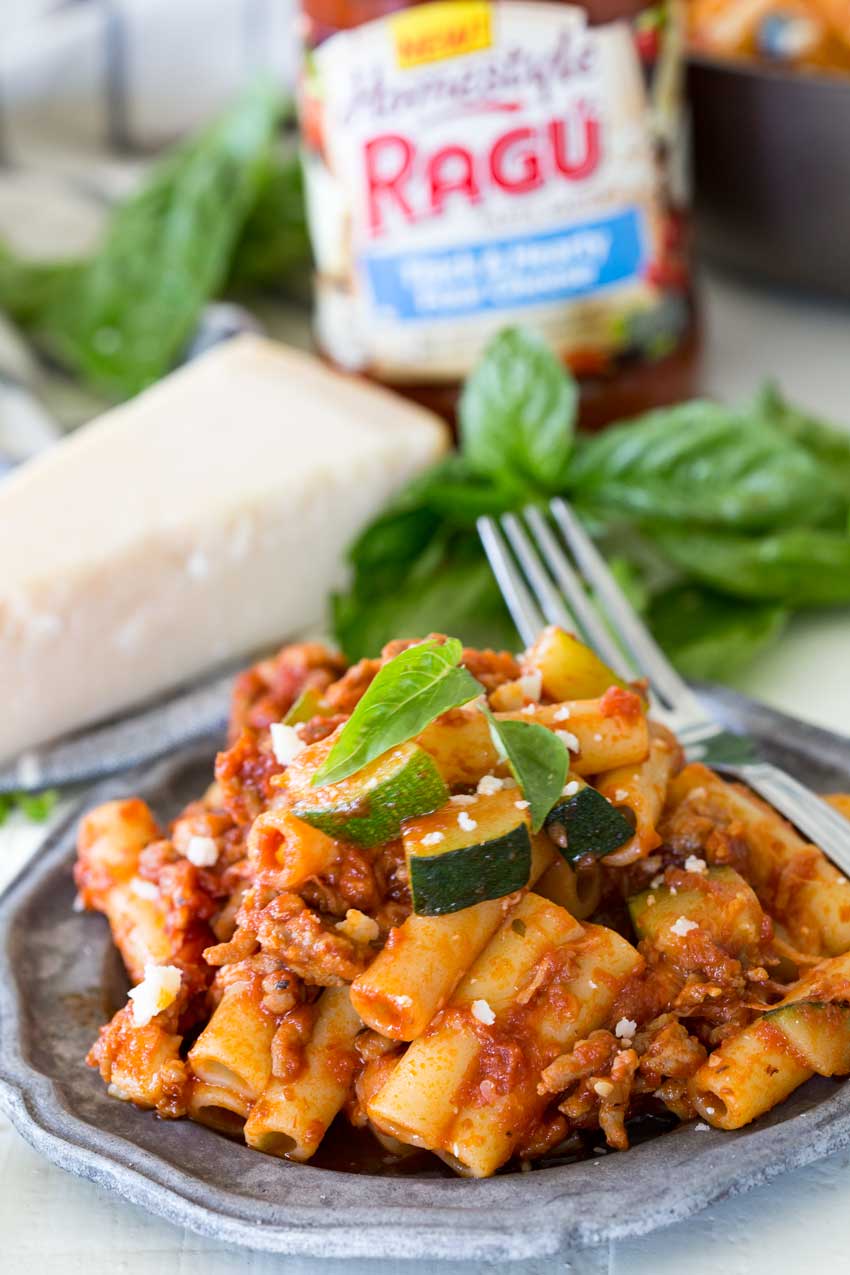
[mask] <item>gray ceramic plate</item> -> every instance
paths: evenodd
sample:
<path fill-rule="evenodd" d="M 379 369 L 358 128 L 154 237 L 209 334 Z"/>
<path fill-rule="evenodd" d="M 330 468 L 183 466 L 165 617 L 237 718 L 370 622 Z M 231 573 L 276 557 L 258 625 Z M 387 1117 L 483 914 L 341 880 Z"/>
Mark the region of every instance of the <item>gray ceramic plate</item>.
<path fill-rule="evenodd" d="M 0 1101 L 23 1136 L 51 1160 L 172 1221 L 229 1242 L 259 1249 L 321 1257 L 441 1257 L 472 1261 L 524 1259 L 558 1254 L 567 1247 L 647 1232 L 850 1142 L 850 1087 L 823 1079 L 809 1082 L 784 1105 L 750 1128 L 730 1134 L 684 1126 L 624 1153 L 480 1182 L 426 1177 L 374 1177 L 296 1165 L 268 1158 L 188 1122 L 164 1122 L 108 1097 L 99 1078 L 81 1062 L 96 1030 L 122 995 L 122 975 L 102 917 L 73 913 L 72 869 L 75 816 L 47 839 L 38 858 L 0 899 Z M 746 729 L 763 741 L 766 753 L 824 791 L 850 787 L 850 742 L 755 706 L 725 691 L 707 695 L 730 726 Z M 87 795 L 85 806 L 114 795 L 139 793 L 167 818 L 206 783 L 214 741 L 102 786 Z"/>

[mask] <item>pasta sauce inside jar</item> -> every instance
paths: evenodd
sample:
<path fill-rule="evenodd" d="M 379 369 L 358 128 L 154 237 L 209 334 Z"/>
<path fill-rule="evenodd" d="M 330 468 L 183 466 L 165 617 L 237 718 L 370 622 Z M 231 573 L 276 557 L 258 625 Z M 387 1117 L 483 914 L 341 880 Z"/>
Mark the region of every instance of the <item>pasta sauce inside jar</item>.
<path fill-rule="evenodd" d="M 300 106 L 309 221 L 316 265 L 316 333 L 321 349 L 337 365 L 390 384 L 451 416 L 460 384 L 496 331 L 519 323 L 538 332 L 580 379 L 583 423 L 589 427 L 689 395 L 696 375 L 696 345 L 687 248 L 688 226 L 681 158 L 680 29 L 677 0 L 592 0 L 582 5 L 546 0 L 457 0 L 408 4 L 399 0 L 302 0 L 304 51 Z"/>

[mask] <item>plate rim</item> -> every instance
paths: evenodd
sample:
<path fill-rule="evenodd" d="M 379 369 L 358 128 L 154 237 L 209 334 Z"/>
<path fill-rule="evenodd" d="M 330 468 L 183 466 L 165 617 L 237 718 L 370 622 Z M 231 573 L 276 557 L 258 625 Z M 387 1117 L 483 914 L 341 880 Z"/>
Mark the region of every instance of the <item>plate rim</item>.
<path fill-rule="evenodd" d="M 377 1178 L 273 1161 L 280 1173 L 312 1174 L 318 1187 L 313 1204 L 281 1205 L 278 1220 L 268 1220 L 268 1202 L 219 1188 L 117 1133 L 99 1127 L 70 1109 L 58 1081 L 39 1070 L 26 1053 L 26 1022 L 10 948 L 17 920 L 73 858 L 73 830 L 82 811 L 94 802 L 160 786 L 181 769 L 214 753 L 217 741 L 209 737 L 155 762 L 105 780 L 85 792 L 61 821 L 46 834 L 34 856 L 0 895 L 0 1106 L 27 1142 L 59 1167 L 93 1181 L 167 1221 L 232 1245 L 305 1257 L 426 1258 L 466 1261 L 523 1260 L 551 1257 L 573 1248 L 641 1235 L 682 1220 L 728 1196 L 735 1195 L 850 1145 L 850 1083 L 803 1111 L 766 1126 L 751 1126 L 736 1133 L 698 1132 L 688 1124 L 627 1154 L 481 1181 Z M 577 1171 L 597 1195 L 622 1194 L 622 1176 L 638 1180 L 642 1149 L 684 1137 L 703 1140 L 682 1150 L 698 1171 L 676 1176 L 674 1155 L 663 1200 L 654 1195 L 638 1204 L 624 1196 L 618 1214 L 599 1220 L 556 1206 L 575 1193 Z M 850 740 L 776 713 L 771 720 L 793 723 L 798 743 L 822 760 L 825 746 L 850 779 Z M 322 1176 L 362 1183 L 360 1204 L 336 1206 L 331 1214 L 322 1198 Z M 724 690 L 716 699 L 731 725 L 740 724 L 744 716 L 764 727 L 764 706 L 750 714 L 748 701 Z M 446 1204 L 447 1187 L 460 1196 Z M 378 1197 L 376 1181 L 389 1185 Z"/>

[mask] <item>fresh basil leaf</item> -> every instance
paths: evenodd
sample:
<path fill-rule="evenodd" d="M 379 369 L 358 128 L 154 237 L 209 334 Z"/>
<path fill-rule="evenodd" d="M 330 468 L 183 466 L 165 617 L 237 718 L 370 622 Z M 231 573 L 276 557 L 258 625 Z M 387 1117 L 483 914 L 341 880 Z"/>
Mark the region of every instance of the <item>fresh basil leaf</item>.
<path fill-rule="evenodd" d="M 774 383 L 768 383 L 762 387 L 754 402 L 754 411 L 761 417 L 805 449 L 826 467 L 833 480 L 839 482 L 846 497 L 850 500 L 850 431 L 830 424 L 789 403 Z"/>
<path fill-rule="evenodd" d="M 194 332 L 202 307 L 225 283 L 236 243 L 256 199 L 273 150 L 284 103 L 275 87 L 263 83 L 247 90 L 218 122 L 158 160 L 145 187 L 114 211 L 102 246 L 46 309 L 36 333 L 60 363 L 114 397 L 129 397 L 167 373 Z"/>
<path fill-rule="evenodd" d="M 431 633 L 448 631 L 459 636 L 466 646 L 516 649 L 520 643 L 517 633 L 474 532 L 438 536 L 415 562 L 399 565 L 397 582 L 376 594 L 369 592 L 360 571 L 352 589 L 333 598 L 333 629 L 337 642 L 349 660 L 377 655 L 387 642 L 396 637 L 424 637 Z"/>
<path fill-rule="evenodd" d="M 313 786 L 336 782 L 354 773 L 388 750 L 412 738 L 443 712 L 463 704 L 483 693 L 483 687 L 465 668 L 459 667 L 463 649 L 459 639 L 449 638 L 444 642 L 426 640 L 402 651 L 382 667 L 357 705 L 323 765 L 312 780 Z"/>
<path fill-rule="evenodd" d="M 647 618 L 655 636 L 679 671 L 688 678 L 724 681 L 750 663 L 778 639 L 785 627 L 790 613 L 779 604 L 746 602 L 689 584 L 667 590 L 653 599 Z"/>
<path fill-rule="evenodd" d="M 16 256 L 5 243 L 0 242 L 0 308 L 17 324 L 25 329 L 39 325 L 45 314 L 74 283 L 84 269 L 84 263 L 72 259 L 45 262 L 33 261 Z"/>
<path fill-rule="evenodd" d="M 543 492 L 563 491 L 570 459 L 577 404 L 577 388 L 570 374 L 540 338 L 522 329 L 506 329 L 492 340 L 464 386 L 459 405 L 460 430 L 463 455 L 475 471 L 515 487 L 529 484 Z"/>
<path fill-rule="evenodd" d="M 35 822 L 44 822 L 52 812 L 59 799 L 59 793 L 54 788 L 37 793 L 19 793 L 14 795 L 13 800 L 25 816 Z"/>
<path fill-rule="evenodd" d="M 303 277 L 306 282 L 311 254 L 305 207 L 302 168 L 300 158 L 294 150 L 289 153 L 271 152 L 259 184 L 255 202 L 243 226 L 230 263 L 227 284 L 229 289 L 264 288 L 279 288 Z"/>
<path fill-rule="evenodd" d="M 613 427 L 581 443 L 570 471 L 570 490 L 592 507 L 607 513 L 746 530 L 766 529 L 796 521 L 807 523 L 825 521 L 841 507 L 840 492 L 821 464 L 804 449 L 768 423 L 708 401 L 697 401 L 654 411 L 632 422 Z"/>
<path fill-rule="evenodd" d="M 685 527 L 672 528 L 655 525 L 651 530 L 656 543 L 669 559 L 684 572 L 722 592 L 746 598 L 774 600 L 790 607 L 809 607 L 850 604 L 850 535 L 820 528 L 793 528 L 760 537 L 750 537 L 718 532 L 712 533 Z"/>
<path fill-rule="evenodd" d="M 569 754 L 567 748 L 554 732 L 538 724 L 510 719 L 502 720 L 495 718 L 490 710 L 485 708 L 494 745 L 505 758 L 530 807 L 531 825 L 534 832 L 539 830 L 563 790 L 569 767 Z"/>

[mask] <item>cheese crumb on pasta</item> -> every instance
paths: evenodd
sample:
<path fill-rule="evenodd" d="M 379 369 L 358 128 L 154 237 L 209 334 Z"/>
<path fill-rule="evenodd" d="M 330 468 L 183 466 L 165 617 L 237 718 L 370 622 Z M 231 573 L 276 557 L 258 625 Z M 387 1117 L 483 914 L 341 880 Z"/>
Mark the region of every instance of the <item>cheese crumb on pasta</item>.
<path fill-rule="evenodd" d="M 615 1027 L 615 1036 L 619 1039 L 631 1039 L 634 1035 L 637 1029 L 637 1022 L 623 1017 L 618 1022 Z"/>
<path fill-rule="evenodd" d="M 182 977 L 181 969 L 172 965 L 156 965 L 148 962 L 145 967 L 144 980 L 129 991 L 129 998 L 132 1004 L 132 1013 L 134 1025 L 140 1027 L 147 1025 L 154 1017 L 172 1004 L 179 993 Z"/>
<path fill-rule="evenodd" d="M 471 1009 L 472 1014 L 477 1020 L 486 1025 L 492 1025 L 495 1021 L 496 1016 L 490 1005 L 485 999 L 478 999 L 472 1002 Z"/>
<path fill-rule="evenodd" d="M 158 887 L 155 883 L 139 877 L 134 877 L 131 883 L 131 891 L 136 897 L 150 901 L 156 901 L 159 897 L 159 891 Z"/>
<path fill-rule="evenodd" d="M 684 916 L 680 916 L 671 927 L 671 932 L 677 935 L 683 937 L 692 931 L 698 928 L 698 924 Z"/>
<path fill-rule="evenodd" d="M 277 761 L 282 765 L 287 765 L 295 759 L 305 746 L 294 727 L 283 723 L 271 723 L 270 732 L 273 753 Z"/>
<path fill-rule="evenodd" d="M 197 867 L 210 867 L 217 862 L 219 855 L 218 845 L 212 837 L 193 835 L 189 840 L 184 856 Z"/>
<path fill-rule="evenodd" d="M 684 863 L 684 869 L 688 872 L 703 874 L 707 873 L 707 865 L 705 860 L 693 854 L 688 856 Z"/>
<path fill-rule="evenodd" d="M 376 921 L 358 909 L 349 908 L 343 921 L 337 923 L 335 928 L 352 941 L 367 944 L 373 942 L 379 937 L 380 929 Z"/>

